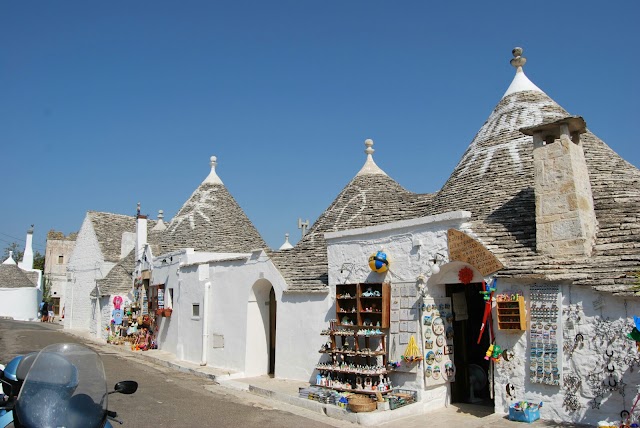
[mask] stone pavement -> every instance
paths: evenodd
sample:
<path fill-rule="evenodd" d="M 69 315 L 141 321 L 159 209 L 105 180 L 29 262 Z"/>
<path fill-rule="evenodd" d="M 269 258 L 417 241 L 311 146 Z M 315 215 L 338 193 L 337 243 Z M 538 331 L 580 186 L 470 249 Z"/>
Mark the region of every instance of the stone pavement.
<path fill-rule="evenodd" d="M 334 405 L 324 404 L 298 397 L 299 389 L 310 386 L 308 382 L 277 379 L 266 376 L 243 378 L 242 374 L 179 360 L 169 353 L 160 350 L 132 351 L 128 346 L 108 345 L 91 337 L 86 332 L 64 329 L 64 333 L 73 335 L 106 347 L 111 351 L 116 351 L 128 354 L 134 354 L 142 360 L 212 380 L 230 391 L 249 393 L 264 400 L 262 404 L 318 420 L 335 427 L 378 426 L 389 428 L 448 427 L 464 426 L 464 428 L 513 428 L 529 426 L 534 427 L 585 427 L 589 425 L 573 424 L 562 424 L 540 420 L 525 425 L 521 422 L 509 421 L 506 415 L 493 413 L 493 409 L 481 406 L 465 404 L 458 404 L 438 409 L 426 409 L 422 403 L 411 404 L 391 411 L 377 411 L 366 413 L 352 413 Z"/>

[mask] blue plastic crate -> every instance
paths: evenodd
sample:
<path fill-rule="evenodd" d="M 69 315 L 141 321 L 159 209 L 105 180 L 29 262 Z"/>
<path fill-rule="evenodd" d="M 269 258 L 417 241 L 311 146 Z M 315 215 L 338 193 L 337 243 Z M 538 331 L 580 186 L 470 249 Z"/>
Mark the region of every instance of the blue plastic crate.
<path fill-rule="evenodd" d="M 514 403 L 509 408 L 509 420 L 522 422 L 531 423 L 539 419 L 540 415 L 539 408 L 527 408 L 523 410 L 520 408 L 516 408 Z"/>

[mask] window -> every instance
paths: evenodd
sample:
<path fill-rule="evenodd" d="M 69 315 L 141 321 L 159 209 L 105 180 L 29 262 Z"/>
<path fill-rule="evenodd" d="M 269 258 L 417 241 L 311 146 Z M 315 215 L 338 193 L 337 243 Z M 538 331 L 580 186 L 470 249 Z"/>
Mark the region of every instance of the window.
<path fill-rule="evenodd" d="M 198 304 L 193 304 L 192 307 L 192 317 L 199 317 L 200 315 L 200 305 Z"/>
<path fill-rule="evenodd" d="M 63 255 L 59 255 L 58 258 L 58 264 L 63 264 L 64 262 L 64 257 Z"/>

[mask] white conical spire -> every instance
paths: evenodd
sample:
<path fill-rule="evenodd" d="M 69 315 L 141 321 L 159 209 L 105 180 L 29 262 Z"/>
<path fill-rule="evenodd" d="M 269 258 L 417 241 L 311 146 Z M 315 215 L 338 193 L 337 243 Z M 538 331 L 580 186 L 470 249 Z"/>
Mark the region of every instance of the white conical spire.
<path fill-rule="evenodd" d="M 280 246 L 279 250 L 285 250 L 294 248 L 292 244 L 290 244 L 289 239 L 289 233 L 286 233 L 285 236 L 285 242 Z"/>
<path fill-rule="evenodd" d="M 9 257 L 1 264 L 10 265 L 16 265 L 16 263 L 14 259 L 13 258 L 13 251 L 9 251 Z"/>
<path fill-rule="evenodd" d="M 386 173 L 379 168 L 373 160 L 372 154 L 374 153 L 374 149 L 372 147 L 374 143 L 372 139 L 366 139 L 365 142 L 366 149 L 365 150 L 367 157 L 366 161 L 364 165 L 358 173 L 357 176 L 364 175 L 372 175 L 376 174 L 387 175 Z"/>
<path fill-rule="evenodd" d="M 212 155 L 210 159 L 211 171 L 205 180 L 204 180 L 202 184 L 208 183 L 209 184 L 218 184 L 222 185 L 223 183 L 216 173 L 215 168 L 217 164 L 217 157 Z"/>
<path fill-rule="evenodd" d="M 156 225 L 154 226 L 152 230 L 157 231 L 162 231 L 166 229 L 167 227 L 163 220 L 164 218 L 164 214 L 163 210 L 159 210 L 157 218 L 158 218 Z"/>
<path fill-rule="evenodd" d="M 32 224 L 30 228 L 27 232 L 24 251 L 22 261 L 18 263 L 19 267 L 25 270 L 33 270 L 34 254 L 32 246 L 33 228 Z"/>
<path fill-rule="evenodd" d="M 512 66 L 516 68 L 516 74 L 511 84 L 503 96 L 504 98 L 513 93 L 525 91 L 535 91 L 545 93 L 529 80 L 523 71 L 523 67 L 526 62 L 526 58 L 522 56 L 523 50 L 519 46 L 511 50 L 514 57 L 510 62 Z"/>

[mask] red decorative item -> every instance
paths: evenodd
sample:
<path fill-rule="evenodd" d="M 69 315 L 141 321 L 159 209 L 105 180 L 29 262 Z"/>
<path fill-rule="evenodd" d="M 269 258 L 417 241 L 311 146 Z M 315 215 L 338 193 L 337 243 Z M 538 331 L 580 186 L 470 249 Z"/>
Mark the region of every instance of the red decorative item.
<path fill-rule="evenodd" d="M 473 278 L 473 272 L 469 267 L 465 267 L 459 270 L 458 277 L 461 283 L 466 284 L 472 283 L 471 282 Z"/>

